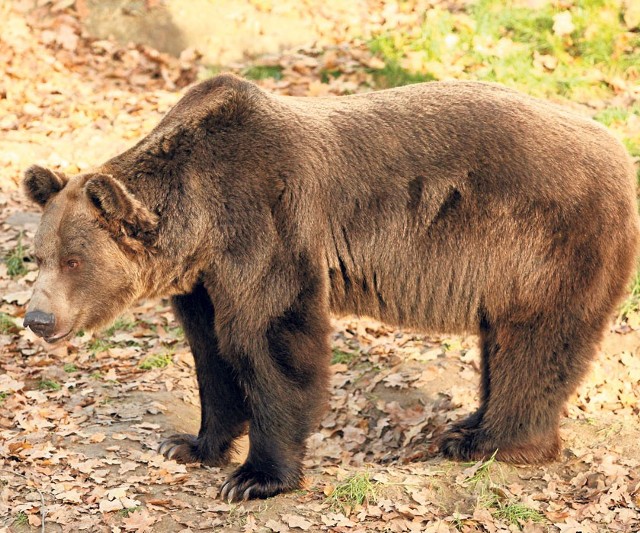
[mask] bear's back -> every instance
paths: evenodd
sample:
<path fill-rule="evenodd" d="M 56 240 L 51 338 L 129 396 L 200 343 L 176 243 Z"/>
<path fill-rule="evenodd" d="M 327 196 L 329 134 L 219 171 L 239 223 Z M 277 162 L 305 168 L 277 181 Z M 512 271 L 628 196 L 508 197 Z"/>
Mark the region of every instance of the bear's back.
<path fill-rule="evenodd" d="M 388 322 L 443 331 L 472 330 L 482 305 L 493 313 L 512 312 L 542 313 L 561 298 L 586 308 L 608 299 L 608 293 L 620 292 L 621 281 L 633 266 L 638 235 L 633 166 L 622 145 L 601 126 L 554 105 L 496 85 L 472 82 L 445 82 L 424 84 L 343 98 L 302 99 L 276 98 L 291 109 L 305 127 L 297 148 L 314 160 L 312 179 L 322 183 L 313 189 L 319 205 L 312 223 L 299 222 L 321 237 L 330 272 L 332 305 L 335 311 L 373 315 Z M 620 271 L 619 276 L 606 277 L 611 271 Z M 579 294 L 590 294 L 588 302 Z"/>
<path fill-rule="evenodd" d="M 307 119 L 310 124 L 319 123 L 323 127 L 309 128 L 321 137 L 318 143 L 331 142 L 335 152 L 347 151 L 346 160 L 353 162 L 360 153 L 368 157 L 377 151 L 390 167 L 394 168 L 394 159 L 401 159 L 405 167 L 412 160 L 416 165 L 410 171 L 452 174 L 470 173 L 476 176 L 482 175 L 483 187 L 497 186 L 501 195 L 510 193 L 543 198 L 553 190 L 554 199 L 561 195 L 569 202 L 587 191 L 600 190 L 620 191 L 622 196 L 633 195 L 634 185 L 631 161 L 622 145 L 602 126 L 552 103 L 530 97 L 511 89 L 489 83 L 453 81 L 417 84 L 388 90 L 335 98 L 299 98 L 281 97 L 281 101 Z M 363 145 L 370 147 L 366 152 L 361 149 Z M 345 168 L 335 168 L 342 173 Z"/>

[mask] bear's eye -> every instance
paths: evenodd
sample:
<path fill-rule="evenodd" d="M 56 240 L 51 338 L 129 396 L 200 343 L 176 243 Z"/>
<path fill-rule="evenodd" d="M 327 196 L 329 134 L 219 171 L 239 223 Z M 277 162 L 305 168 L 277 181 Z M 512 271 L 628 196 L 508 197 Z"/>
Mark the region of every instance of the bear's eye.
<path fill-rule="evenodd" d="M 74 269 L 78 267 L 79 265 L 79 261 L 75 259 L 68 259 L 66 263 L 67 268 L 72 269 Z"/>

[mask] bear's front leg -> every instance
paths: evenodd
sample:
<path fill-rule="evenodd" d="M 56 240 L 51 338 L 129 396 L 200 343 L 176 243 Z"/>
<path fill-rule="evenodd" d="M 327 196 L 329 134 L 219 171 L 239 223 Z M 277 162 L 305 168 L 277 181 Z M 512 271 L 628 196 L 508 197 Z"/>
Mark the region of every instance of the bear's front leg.
<path fill-rule="evenodd" d="M 191 294 L 174 297 L 172 301 L 175 314 L 182 324 L 195 360 L 201 407 L 201 426 L 198 436 L 186 434 L 173 435 L 161 443 L 159 452 L 169 459 L 182 463 L 191 463 L 198 462 L 210 466 L 223 466 L 229 462 L 234 440 L 245 432 L 249 416 L 243 393 L 237 382 L 234 369 L 222 355 L 214 328 L 215 315 L 213 306 L 207 291 L 203 285 L 198 285 Z"/>
<path fill-rule="evenodd" d="M 265 334 L 247 343 L 237 351 L 234 360 L 238 370 L 238 377 L 245 391 L 251 414 L 249 426 L 249 452 L 246 462 L 232 473 L 221 489 L 222 498 L 231 501 L 265 498 L 300 488 L 303 476 L 302 467 L 305 450 L 305 440 L 319 421 L 326 399 L 330 357 L 328 312 L 319 301 L 319 295 L 308 289 L 300 294 L 290 308 L 279 317 L 270 321 Z"/>

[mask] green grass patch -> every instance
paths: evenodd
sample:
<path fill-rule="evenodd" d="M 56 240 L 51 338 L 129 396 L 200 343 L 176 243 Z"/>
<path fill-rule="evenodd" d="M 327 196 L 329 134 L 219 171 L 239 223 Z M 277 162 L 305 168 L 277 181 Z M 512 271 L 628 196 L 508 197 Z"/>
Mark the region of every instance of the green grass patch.
<path fill-rule="evenodd" d="M 117 331 L 122 331 L 129 332 L 133 330 L 136 324 L 135 322 L 126 317 L 120 317 L 108 328 L 104 332 L 106 336 L 111 336 Z"/>
<path fill-rule="evenodd" d="M 349 364 L 357 358 L 358 354 L 354 352 L 347 352 L 334 348 L 332 351 L 332 355 L 331 364 Z"/>
<path fill-rule="evenodd" d="M 623 143 L 629 152 L 633 157 L 640 157 L 640 138 L 627 138 L 623 140 Z"/>
<path fill-rule="evenodd" d="M 629 108 L 619 107 L 607 107 L 597 112 L 593 118 L 604 125 L 608 127 L 614 126 L 619 124 L 623 124 L 629 120 L 632 115 L 640 116 L 640 104 L 637 103 Z"/>
<path fill-rule="evenodd" d="M 172 336 L 177 339 L 181 339 L 184 338 L 184 330 L 182 326 L 169 326 L 165 328 L 167 332 L 168 333 Z"/>
<path fill-rule="evenodd" d="M 529 522 L 539 523 L 547 521 L 544 515 L 538 511 L 519 502 L 510 501 L 506 502 L 502 502 L 497 499 L 494 505 L 495 510 L 491 512 L 494 517 L 511 525 L 517 525 L 521 530 L 523 525 Z"/>
<path fill-rule="evenodd" d="M 628 151 L 632 157 L 636 158 L 640 158 L 640 136 L 632 138 L 627 137 L 623 139 L 623 143 Z M 636 165 L 637 173 L 637 181 L 640 190 L 640 165 Z"/>
<path fill-rule="evenodd" d="M 142 507 L 139 506 L 134 506 L 136 507 L 125 508 L 118 511 L 118 514 L 123 517 L 128 517 L 133 513 L 137 511 Z"/>
<path fill-rule="evenodd" d="M 0 312 L 0 334 L 7 334 L 16 333 L 20 330 L 10 315 Z"/>
<path fill-rule="evenodd" d="M 146 370 L 150 370 L 156 368 L 164 368 L 172 364 L 173 360 L 173 352 L 167 352 L 162 354 L 157 354 L 149 356 L 142 361 L 139 365 L 139 368 Z"/>
<path fill-rule="evenodd" d="M 336 486 L 332 493 L 329 495 L 328 500 L 331 504 L 333 508 L 343 509 L 370 502 L 374 503 L 377 499 L 380 486 L 380 483 L 371 480 L 370 473 L 365 472 L 355 474 Z"/>
<path fill-rule="evenodd" d="M 38 388 L 42 390 L 47 390 L 56 391 L 61 390 L 62 386 L 60 384 L 53 380 L 49 379 L 42 379 L 39 383 L 39 384 Z"/>
<path fill-rule="evenodd" d="M 451 523 L 453 527 L 454 527 L 456 531 L 463 531 L 467 523 L 467 520 L 461 516 L 459 512 L 454 512 L 451 516 Z"/>
<path fill-rule="evenodd" d="M 398 60 L 388 59 L 385 63 L 384 67 L 380 69 L 370 69 L 369 71 L 373 76 L 377 88 L 390 88 L 424 82 L 433 81 L 437 80 L 436 76 L 428 72 L 412 72 L 402 67 Z"/>
<path fill-rule="evenodd" d="M 114 344 L 104 339 L 100 338 L 94 338 L 88 343 L 87 348 L 91 352 L 95 355 L 102 352 L 106 351 L 110 348 L 115 346 Z"/>
<path fill-rule="evenodd" d="M 22 243 L 22 232 L 20 232 L 17 243 L 14 249 L 12 250 L 5 256 L 4 261 L 6 263 L 8 275 L 12 278 L 20 277 L 24 275 L 28 272 L 25 262 L 30 259 Z"/>
<path fill-rule="evenodd" d="M 623 143 L 633 158 L 637 158 L 640 162 L 640 136 L 633 138 L 624 138 Z M 640 164 L 636 164 L 636 181 L 638 188 L 638 193 L 640 193 Z"/>
<path fill-rule="evenodd" d="M 444 339 L 441 343 L 441 345 L 445 352 L 448 352 L 462 349 L 462 344 L 460 340 L 454 339 Z"/>
<path fill-rule="evenodd" d="M 620 307 L 618 317 L 619 321 L 624 321 L 632 314 L 640 311 L 640 268 L 636 272 L 631 284 L 631 288 L 630 293 Z"/>
<path fill-rule="evenodd" d="M 16 514 L 16 516 L 14 520 L 14 524 L 17 526 L 28 526 L 29 524 L 28 517 L 26 513 L 22 511 L 21 511 Z"/>
<path fill-rule="evenodd" d="M 244 69 L 242 72 L 243 76 L 249 79 L 256 80 L 264 80 L 262 79 L 272 78 L 276 80 L 281 80 L 283 76 L 283 70 L 282 66 L 254 65 Z"/>
<path fill-rule="evenodd" d="M 486 483 L 491 481 L 491 471 L 496 461 L 495 458 L 497 454 L 498 450 L 496 450 L 489 459 L 483 462 L 475 471 L 471 476 L 466 479 L 467 482 L 472 485 L 476 485 L 480 483 Z"/>
<path fill-rule="evenodd" d="M 423 24 L 416 28 L 379 34 L 369 42 L 370 49 L 383 60 L 386 66 L 374 75 L 377 85 L 385 87 L 452 77 L 497 82 L 523 90 L 537 96 L 559 95 L 579 100 L 613 95 L 613 90 L 605 81 L 605 77 L 634 75 L 630 66 L 640 64 L 640 35 L 628 33 L 623 21 L 623 9 L 619 0 L 579 0 L 567 8 L 552 2 L 533 8 L 524 7 L 521 2 L 498 0 L 479 0 L 470 4 L 465 11 L 456 12 L 435 8 L 426 11 Z M 558 17 L 570 15 L 570 34 L 553 30 Z"/>
<path fill-rule="evenodd" d="M 329 83 L 333 79 L 338 78 L 342 73 L 342 71 L 338 69 L 320 69 L 320 78 L 322 83 Z"/>
<path fill-rule="evenodd" d="M 529 522 L 537 523 L 546 521 L 544 515 L 538 511 L 510 497 L 509 493 L 503 489 L 492 480 L 493 471 L 496 466 L 497 449 L 490 458 L 480 464 L 478 468 L 465 480 L 468 485 L 472 486 L 478 497 L 478 505 L 489 510 L 495 518 L 512 526 L 516 526 L 521 530 L 524 525 Z"/>
<path fill-rule="evenodd" d="M 10 394 L 8 391 L 0 391 L 0 406 L 4 401 Z"/>
<path fill-rule="evenodd" d="M 78 372 L 78 369 L 74 364 L 70 363 L 66 363 L 65 365 L 64 363 L 63 370 L 67 373 L 73 373 Z"/>
<path fill-rule="evenodd" d="M 100 337 L 95 337 L 88 342 L 87 348 L 94 356 L 111 348 L 130 346 L 139 346 L 140 344 L 133 340 L 128 340 L 124 342 L 114 342 L 108 338 L 112 336 L 118 331 L 128 332 L 133 330 L 136 326 L 136 322 L 124 317 L 120 317 L 108 328 L 102 332 Z"/>

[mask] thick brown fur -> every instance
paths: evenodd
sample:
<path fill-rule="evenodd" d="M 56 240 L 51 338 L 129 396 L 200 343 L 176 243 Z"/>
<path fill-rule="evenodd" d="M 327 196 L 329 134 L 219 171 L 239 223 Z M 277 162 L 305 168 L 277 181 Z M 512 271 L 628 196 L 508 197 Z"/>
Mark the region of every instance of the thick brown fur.
<path fill-rule="evenodd" d="M 81 222 L 86 232 L 104 232 L 117 242 L 117 231 L 143 244 L 136 255 L 118 255 L 118 261 L 128 261 L 136 286 L 101 315 L 108 321 L 138 296 L 170 295 L 195 357 L 203 411 L 199 436 L 177 435 L 162 443 L 161 452 L 183 462 L 225 465 L 235 438 L 248 429 L 250 441 L 249 459 L 224 484 L 222 495 L 231 499 L 264 497 L 300 487 L 306 438 L 319 420 L 325 403 L 330 353 L 329 312 L 368 315 L 395 325 L 427 331 L 479 333 L 482 355 L 481 405 L 476 413 L 447 430 L 439 444 L 446 457 L 473 461 L 498 451 L 498 459 L 524 464 L 554 460 L 560 449 L 558 425 L 563 405 L 583 375 L 635 265 L 638 230 L 632 163 L 622 146 L 600 126 L 552 105 L 498 86 L 469 82 L 430 83 L 344 98 L 303 99 L 273 96 L 238 78 L 224 74 L 193 87 L 146 139 L 90 174 L 71 179 L 87 191 L 83 199 L 66 199 L 67 189 L 51 178 L 51 203 L 40 188 L 45 178 L 26 179 L 30 196 L 46 207 L 41 238 L 70 224 L 68 214 L 46 215 L 62 202 L 79 202 L 96 223 Z M 75 283 L 81 306 L 92 307 L 92 288 Z M 109 205 L 125 201 L 126 224 Z M 74 328 L 96 325 L 68 319 Z M 99 194 L 90 185 L 101 174 Z"/>

